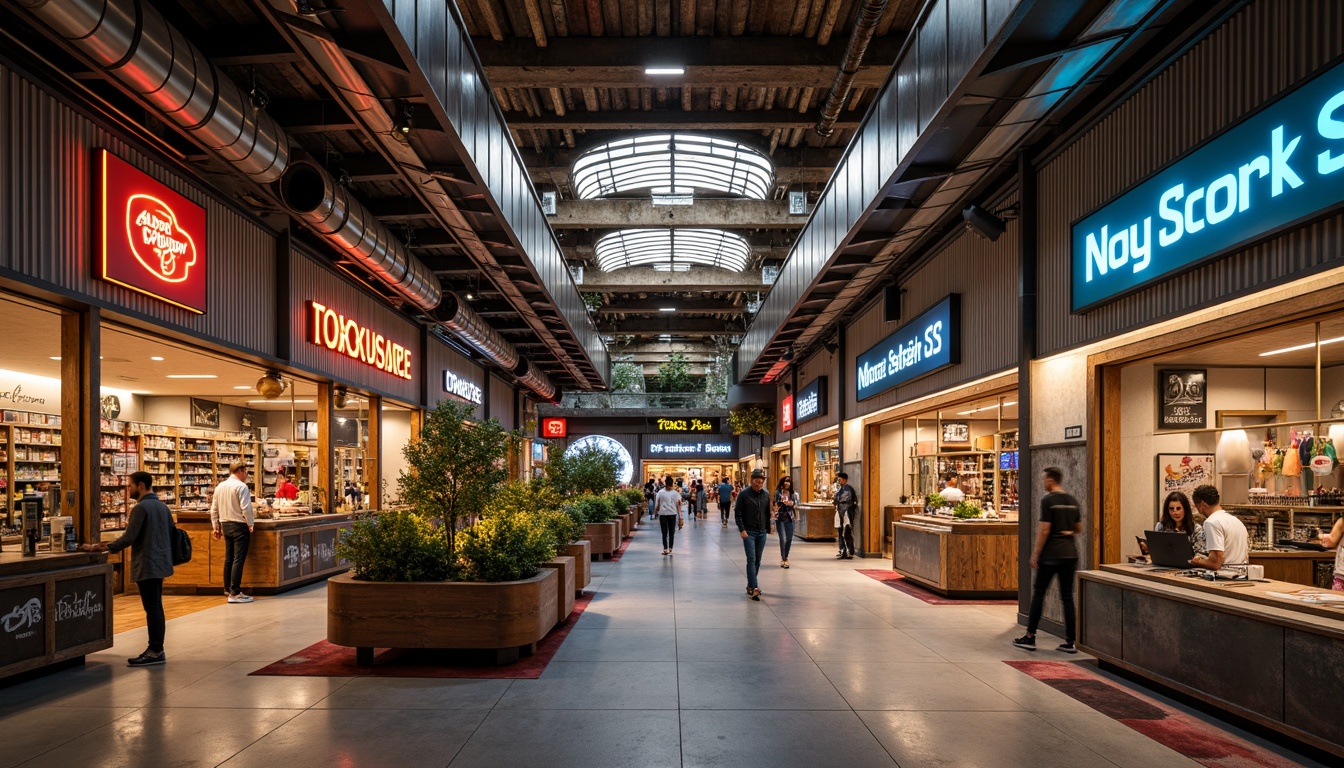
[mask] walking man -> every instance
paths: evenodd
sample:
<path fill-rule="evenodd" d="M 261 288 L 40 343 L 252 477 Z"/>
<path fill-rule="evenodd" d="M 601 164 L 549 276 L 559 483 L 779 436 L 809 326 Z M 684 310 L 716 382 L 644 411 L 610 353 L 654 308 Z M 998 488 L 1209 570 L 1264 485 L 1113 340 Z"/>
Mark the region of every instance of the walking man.
<path fill-rule="evenodd" d="M 857 495 L 848 482 L 848 477 L 847 473 L 842 472 L 837 475 L 837 488 L 833 498 L 833 502 L 836 508 L 835 525 L 838 529 L 837 536 L 839 548 L 836 559 L 853 559 L 855 551 L 852 526 L 854 512 L 857 505 Z"/>
<path fill-rule="evenodd" d="M 1036 650 L 1035 637 L 1042 613 L 1046 593 L 1052 579 L 1058 577 L 1065 624 L 1065 641 L 1056 648 L 1064 653 L 1076 653 L 1075 640 L 1075 608 L 1073 596 L 1074 582 L 1078 559 L 1075 537 L 1082 532 L 1080 508 L 1076 499 L 1061 490 L 1062 470 L 1056 467 L 1048 467 L 1043 472 L 1043 484 L 1047 494 L 1041 499 L 1041 513 L 1030 562 L 1031 567 L 1037 571 L 1030 608 L 1027 632 L 1023 637 L 1012 640 L 1015 646 L 1032 651 Z"/>
<path fill-rule="evenodd" d="M 172 533 L 175 526 L 170 510 L 152 490 L 152 476 L 143 470 L 130 474 L 127 482 L 128 496 L 137 502 L 129 514 L 126 531 L 115 541 L 81 545 L 83 550 L 116 553 L 132 547 L 130 576 L 137 585 L 146 616 L 149 639 L 147 649 L 137 657 L 127 660 L 130 667 L 166 664 L 164 648 L 166 621 L 162 600 L 164 579 L 173 576 L 172 553 Z"/>
<path fill-rule="evenodd" d="M 734 507 L 736 525 L 743 540 L 746 557 L 747 593 L 752 600 L 760 600 L 761 592 L 758 583 L 758 575 L 771 521 L 771 494 L 764 489 L 766 477 L 765 469 L 752 470 L 749 487 L 739 492 Z"/>
<path fill-rule="evenodd" d="M 732 505 L 733 493 L 733 486 L 728 481 L 725 475 L 717 487 L 717 500 L 721 519 L 722 527 L 727 529 L 728 525 L 728 514 Z"/>
<path fill-rule="evenodd" d="M 244 462 L 238 461 L 230 464 L 230 476 L 216 486 L 213 496 L 210 513 L 213 535 L 216 540 L 223 538 L 225 543 L 225 552 L 223 562 L 223 576 L 228 603 L 251 603 L 253 598 L 242 593 L 241 583 L 244 566 L 254 525 L 254 515 L 250 491 L 247 485 L 248 467 Z"/>

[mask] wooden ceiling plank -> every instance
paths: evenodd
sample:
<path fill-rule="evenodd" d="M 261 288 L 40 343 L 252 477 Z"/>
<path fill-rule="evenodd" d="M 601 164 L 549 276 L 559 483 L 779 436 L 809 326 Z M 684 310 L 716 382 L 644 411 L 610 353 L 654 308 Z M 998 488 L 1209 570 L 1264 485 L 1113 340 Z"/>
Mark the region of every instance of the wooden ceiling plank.
<path fill-rule="evenodd" d="M 829 43 L 831 36 L 834 32 L 844 0 L 829 0 L 823 19 L 817 34 L 817 41 L 818 45 L 825 45 Z"/>
<path fill-rule="evenodd" d="M 538 47 L 545 48 L 548 44 L 548 40 L 545 25 L 542 19 L 542 15 L 539 0 L 524 0 L 524 4 L 529 24 L 535 41 Z"/>

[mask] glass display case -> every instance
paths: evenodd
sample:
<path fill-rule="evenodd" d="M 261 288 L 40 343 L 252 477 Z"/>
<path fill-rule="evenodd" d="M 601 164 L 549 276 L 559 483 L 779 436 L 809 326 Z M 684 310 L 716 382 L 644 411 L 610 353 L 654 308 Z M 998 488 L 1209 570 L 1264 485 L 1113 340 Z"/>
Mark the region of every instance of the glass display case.
<path fill-rule="evenodd" d="M 840 456 L 838 440 L 829 440 L 809 445 L 809 451 L 811 462 L 811 495 L 809 501 L 822 502 L 829 502 L 834 496 L 836 477 L 840 471 Z"/>

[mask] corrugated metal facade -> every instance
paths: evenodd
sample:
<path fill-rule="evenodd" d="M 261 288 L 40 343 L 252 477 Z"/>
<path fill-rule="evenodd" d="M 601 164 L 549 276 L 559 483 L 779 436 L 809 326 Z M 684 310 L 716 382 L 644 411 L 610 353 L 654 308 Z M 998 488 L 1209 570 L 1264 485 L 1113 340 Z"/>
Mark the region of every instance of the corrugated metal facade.
<path fill-rule="evenodd" d="M 277 332 L 275 313 L 257 309 L 274 307 L 275 238 L 267 231 L 211 198 L 208 194 L 159 167 L 28 80 L 0 66 L 0 206 L 4 230 L 0 244 L 0 264 L 14 279 L 50 290 L 67 293 L 110 310 L 144 318 L 202 338 L 265 356 L 275 356 Z M 96 148 L 107 149 L 207 210 L 207 314 L 197 315 L 93 277 L 96 169 L 94 161 Z"/>
<path fill-rule="evenodd" d="M 1040 170 L 1038 353 L 1043 356 L 1168 318 L 1331 265 L 1344 264 L 1344 215 L 1331 216 L 1166 280 L 1081 315 L 1070 315 L 1070 224 L 1169 163 L 1214 134 L 1243 120 L 1249 114 L 1344 53 L 1344 5 L 1334 0 L 1260 0 L 1249 5 L 1180 58 Z"/>
<path fill-rule="evenodd" d="M 883 323 L 883 306 L 880 300 L 867 307 L 846 330 L 845 369 L 848 373 L 846 415 L 851 419 L 1012 368 L 1018 365 L 1020 316 L 1019 295 L 1019 220 L 1009 220 L 1004 234 L 994 243 L 965 232 L 902 283 L 901 321 Z M 855 400 L 854 374 L 856 358 L 952 292 L 961 294 L 961 363 L 859 402 Z M 1002 209 L 1019 201 L 1015 191 L 993 206 Z"/>
<path fill-rule="evenodd" d="M 491 411 L 490 416 L 497 419 L 507 430 L 516 428 L 515 390 L 509 383 L 492 374 L 488 376 L 490 389 L 489 402 Z"/>
<path fill-rule="evenodd" d="M 839 400 L 838 383 L 835 370 L 838 354 L 832 354 L 823 349 L 813 355 L 798 367 L 794 391 L 795 395 L 819 376 L 827 376 L 826 414 L 801 422 L 795 418 L 795 429 L 791 435 L 808 434 L 838 424 Z"/>
<path fill-rule="evenodd" d="M 291 291 L 289 317 L 291 360 L 297 365 L 329 374 L 334 379 L 376 392 L 408 404 L 419 404 L 424 361 L 412 360 L 412 379 L 404 379 L 395 374 L 379 370 L 347 355 L 311 343 L 308 334 L 308 301 L 316 301 L 419 355 L 423 330 L 395 313 L 378 299 L 360 290 L 320 265 L 301 249 L 295 248 L 291 260 Z"/>
<path fill-rule="evenodd" d="M 468 381 L 482 388 L 483 397 L 486 384 L 486 372 L 482 366 L 456 350 L 436 339 L 431 337 L 427 343 L 426 368 L 428 399 L 427 407 L 434 408 L 442 399 L 455 399 L 445 394 L 443 372 L 448 369 L 461 379 Z M 480 415 L 480 409 L 476 412 Z"/>

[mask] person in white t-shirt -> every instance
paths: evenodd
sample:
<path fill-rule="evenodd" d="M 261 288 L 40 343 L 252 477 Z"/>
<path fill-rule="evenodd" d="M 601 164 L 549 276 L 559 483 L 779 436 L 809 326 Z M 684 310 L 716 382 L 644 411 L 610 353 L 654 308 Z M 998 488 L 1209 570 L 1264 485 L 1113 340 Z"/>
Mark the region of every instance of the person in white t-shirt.
<path fill-rule="evenodd" d="M 654 501 L 657 514 L 659 518 L 663 544 L 663 555 L 671 555 L 676 531 L 683 523 L 682 511 L 683 500 L 680 492 L 674 489 L 674 480 L 669 474 L 664 480 L 664 488 L 657 493 Z"/>
<path fill-rule="evenodd" d="M 946 479 L 946 485 L 940 493 L 949 506 L 954 506 L 965 500 L 965 494 L 959 487 L 959 476 L 955 474 L 949 474 Z"/>
<path fill-rule="evenodd" d="M 1194 566 L 1214 570 L 1230 565 L 1246 565 L 1249 561 L 1248 531 L 1239 519 L 1223 510 L 1220 505 L 1220 494 L 1214 486 L 1205 484 L 1195 488 L 1191 497 L 1196 510 L 1205 517 L 1203 528 L 1207 556 L 1197 555 L 1189 561 Z"/>

